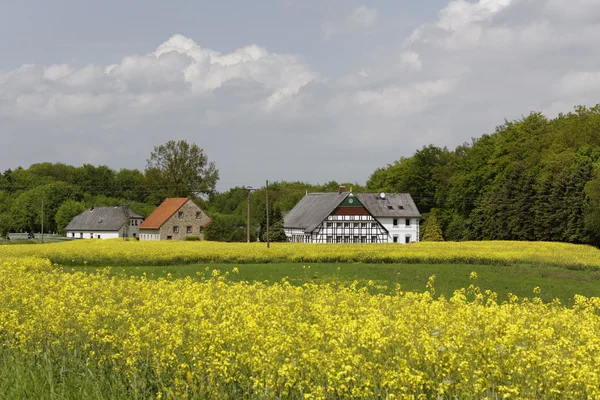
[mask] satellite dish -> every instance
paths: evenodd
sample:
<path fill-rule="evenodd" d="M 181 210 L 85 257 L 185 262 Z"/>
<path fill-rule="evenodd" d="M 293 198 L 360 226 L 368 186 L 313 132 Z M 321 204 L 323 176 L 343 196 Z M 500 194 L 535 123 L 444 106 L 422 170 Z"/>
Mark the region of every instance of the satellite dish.
<path fill-rule="evenodd" d="M 386 196 L 384 192 L 381 192 L 379 195 L 381 199 L 385 199 L 385 195 Z"/>

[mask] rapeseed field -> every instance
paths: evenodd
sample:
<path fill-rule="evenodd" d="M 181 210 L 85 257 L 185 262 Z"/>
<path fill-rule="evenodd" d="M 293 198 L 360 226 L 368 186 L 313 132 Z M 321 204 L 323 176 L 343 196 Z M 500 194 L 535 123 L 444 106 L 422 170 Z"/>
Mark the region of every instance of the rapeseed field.
<path fill-rule="evenodd" d="M 455 292 L 451 298 L 435 298 L 435 277 L 430 278 L 426 293 L 407 293 L 398 288 L 393 295 L 376 295 L 352 285 L 343 288 L 334 284 L 293 286 L 284 281 L 274 284 L 229 282 L 226 275 L 238 272 L 234 267 L 224 275 L 207 269 L 208 279 L 169 279 L 149 280 L 144 277 L 110 277 L 105 271 L 94 274 L 63 272 L 49 260 L 33 256 L 13 258 L 0 256 L 0 353 L 37 360 L 34 365 L 50 365 L 52 377 L 76 375 L 82 380 L 100 380 L 125 387 L 120 395 L 129 398 L 218 398 L 303 399 L 370 398 L 395 399 L 600 398 L 600 298 L 576 297 L 574 307 L 567 308 L 558 302 L 542 303 L 538 288 L 532 288 L 531 298 L 512 298 L 499 304 L 494 293 L 479 291 L 475 273 L 470 287 Z M 139 249 L 157 251 L 161 246 L 135 247 L 124 243 L 116 252 L 145 260 L 149 256 Z M 74 248 L 85 249 L 74 243 L 71 247 L 44 247 L 58 253 Z M 91 247 L 109 253 L 105 242 Z M 72 391 L 61 396 L 76 398 L 78 392 Z M 92 257 L 95 251 L 91 250 L 79 257 Z M 51 383 L 52 390 L 61 385 L 61 380 Z M 308 247 L 315 257 L 321 249 Z M 97 397 L 109 397 L 100 389 Z M 261 252 L 254 246 L 250 254 Z M 173 246 L 181 250 L 194 248 Z"/>
<path fill-rule="evenodd" d="M 561 243 L 500 241 L 478 242 L 446 242 L 442 243 L 424 242 L 405 245 L 391 244 L 322 244 L 274 243 L 269 250 L 264 243 L 171 242 L 125 242 L 118 240 L 82 240 L 57 244 L 0 246 L 0 256 L 11 257 L 37 256 L 50 259 L 54 263 L 69 265 L 121 266 L 126 265 L 177 265 L 197 263 L 261 263 L 278 262 L 321 263 L 383 263 L 480 264 L 507 265 L 524 264 L 561 266 L 570 269 L 600 269 L 600 250 L 592 246 Z"/>

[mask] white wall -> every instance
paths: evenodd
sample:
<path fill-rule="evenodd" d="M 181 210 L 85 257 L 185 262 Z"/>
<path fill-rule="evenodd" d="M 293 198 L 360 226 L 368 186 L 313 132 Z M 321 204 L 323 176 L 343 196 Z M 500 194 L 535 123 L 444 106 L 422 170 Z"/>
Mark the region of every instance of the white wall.
<path fill-rule="evenodd" d="M 389 232 L 388 241 L 390 243 L 394 242 L 394 236 L 398 236 L 398 243 L 404 244 L 408 235 L 410 235 L 410 242 L 419 242 L 419 218 L 411 217 L 413 218 L 390 218 L 386 217 L 384 218 L 378 218 L 378 220 L 385 228 Z M 410 220 L 410 225 L 406 226 L 406 219 Z M 397 219 L 397 224 L 393 225 L 394 219 Z"/>
<path fill-rule="evenodd" d="M 291 242 L 317 242 L 326 243 L 329 236 L 335 244 L 337 241 L 337 237 L 340 236 L 344 238 L 349 237 L 351 243 L 354 242 L 354 238 L 358 236 L 361 241 L 366 237 L 366 243 L 371 243 L 372 236 L 376 234 L 378 243 L 393 243 L 396 236 L 398 244 L 404 244 L 407 240 L 407 235 L 409 243 L 418 242 L 419 226 L 419 217 L 408 218 L 410 221 L 410 225 L 406 225 L 406 218 L 397 218 L 397 224 L 394 226 L 394 218 L 379 218 L 375 220 L 370 216 L 359 216 L 329 216 L 324 223 L 323 228 L 313 233 L 312 236 L 306 235 L 303 230 L 295 229 L 285 229 L 286 235 Z M 370 228 L 370 223 L 378 222 L 390 233 L 386 236 L 381 236 L 377 234 Z M 345 223 L 351 224 L 352 228 L 329 228 L 327 222 L 334 224 L 341 224 L 345 227 Z M 359 223 L 360 228 L 353 228 L 354 223 Z M 366 224 L 367 228 L 362 228 L 363 224 Z"/>
<path fill-rule="evenodd" d="M 140 241 L 159 241 L 160 239 L 160 231 L 158 230 L 150 230 L 146 229 L 141 231 L 140 230 L 139 237 Z"/>
<path fill-rule="evenodd" d="M 92 232 L 94 231 L 67 231 L 67 238 L 82 239 L 112 239 L 120 237 L 120 233 L 116 231 Z"/>

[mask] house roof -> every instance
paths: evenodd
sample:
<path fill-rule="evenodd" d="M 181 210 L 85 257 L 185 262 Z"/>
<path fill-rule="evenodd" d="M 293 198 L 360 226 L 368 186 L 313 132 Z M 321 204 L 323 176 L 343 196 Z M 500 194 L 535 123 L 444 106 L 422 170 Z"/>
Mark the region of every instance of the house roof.
<path fill-rule="evenodd" d="M 347 191 L 340 193 L 310 193 L 304 196 L 297 204 L 284 218 L 284 227 L 289 228 L 303 229 L 307 232 L 311 232 L 329 216 L 335 209 L 349 194 Z"/>
<path fill-rule="evenodd" d="M 134 213 L 131 209 L 120 206 L 115 206 L 111 207 L 96 207 L 90 208 L 77 216 L 69 223 L 65 229 L 67 231 L 119 231 L 128 218 L 137 218 L 142 219 L 143 217 L 138 214 Z"/>
<path fill-rule="evenodd" d="M 175 214 L 185 203 L 192 199 L 188 198 L 168 198 L 163 201 L 158 208 L 153 211 L 144 221 L 138 228 L 141 229 L 161 229 L 159 228 Z"/>
<path fill-rule="evenodd" d="M 302 229 L 306 232 L 312 232 L 329 216 L 350 193 L 348 192 L 340 193 L 310 193 L 303 197 L 300 201 L 288 214 L 284 216 L 284 227 L 289 228 Z M 382 217 L 420 217 L 420 214 L 410 194 L 400 193 L 387 193 L 383 199 L 379 193 L 359 193 L 353 194 L 375 218 Z"/>
<path fill-rule="evenodd" d="M 375 217 L 419 217 L 421 216 L 410 194 L 406 193 L 386 193 L 384 198 L 381 197 L 379 193 L 358 193 L 354 194 L 370 213 Z"/>

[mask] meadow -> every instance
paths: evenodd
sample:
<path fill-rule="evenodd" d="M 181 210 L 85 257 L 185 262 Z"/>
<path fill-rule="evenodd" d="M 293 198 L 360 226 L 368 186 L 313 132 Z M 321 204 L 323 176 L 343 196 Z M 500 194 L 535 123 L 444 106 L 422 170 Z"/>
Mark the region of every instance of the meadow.
<path fill-rule="evenodd" d="M 333 399 L 338 398 L 424 399 L 507 398 L 600 398 L 600 297 L 574 296 L 570 305 L 544 298 L 545 288 L 531 287 L 526 296 L 502 295 L 486 289 L 486 270 L 515 271 L 515 283 L 523 269 L 553 272 L 564 277 L 593 276 L 600 265 L 597 249 L 575 245 L 498 242 L 405 246 L 375 246 L 358 250 L 345 245 L 313 246 L 275 245 L 270 253 L 255 244 L 226 245 L 211 243 L 80 242 L 46 245 L 0 246 L 0 398 L 132 398 L 136 399 L 185 398 Z M 374 268 L 367 276 L 397 271 L 403 267 L 422 275 L 419 292 L 408 291 L 388 280 L 385 291 L 377 279 L 353 279 L 366 276 L 362 268 Z M 436 268 L 456 268 L 464 287 L 439 297 L 440 280 L 453 276 L 440 274 L 423 278 Z M 319 257 L 341 263 L 304 265 L 295 261 Z M 413 264 L 384 264 L 388 260 L 413 260 Z M 272 268 L 266 279 L 251 279 L 258 270 L 262 274 Z M 252 262 L 268 260 L 261 269 L 252 271 Z M 328 280 L 314 279 L 316 272 Z M 519 248 L 523 258 L 514 257 Z M 191 268 L 177 276 L 177 270 Z M 288 279 L 280 276 L 289 269 Z M 427 254 L 415 263 L 418 254 Z"/>

